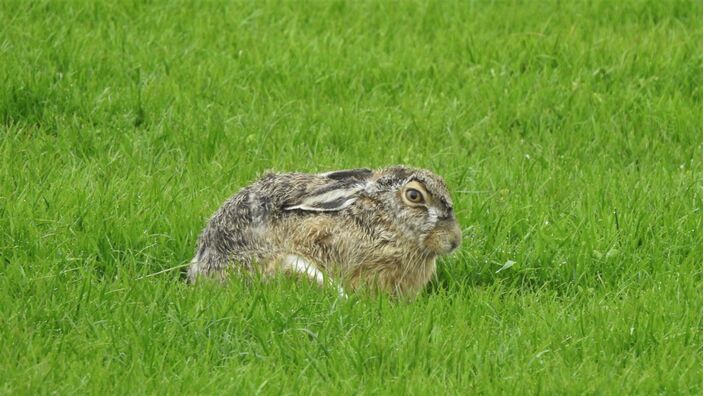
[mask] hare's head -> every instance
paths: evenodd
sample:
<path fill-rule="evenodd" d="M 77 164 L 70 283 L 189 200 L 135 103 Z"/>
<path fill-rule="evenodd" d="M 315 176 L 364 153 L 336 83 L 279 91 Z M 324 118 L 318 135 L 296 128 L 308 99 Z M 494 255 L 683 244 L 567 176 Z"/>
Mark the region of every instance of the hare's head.
<path fill-rule="evenodd" d="M 400 235 L 395 236 L 416 245 L 425 253 L 436 255 L 449 254 L 461 244 L 461 231 L 453 211 L 452 201 L 443 179 L 429 171 L 401 166 L 396 166 L 375 171 L 367 169 L 351 169 L 324 173 L 316 175 L 304 175 L 286 176 L 290 178 L 295 177 L 299 189 L 290 189 L 289 183 L 280 189 L 288 194 L 284 210 L 295 210 L 311 212 L 330 212 L 341 211 L 353 205 L 363 195 L 376 203 L 373 207 L 361 206 L 365 210 L 384 217 L 394 224 Z"/>
<path fill-rule="evenodd" d="M 426 170 L 398 166 L 384 169 L 379 172 L 376 182 L 371 185 L 370 195 L 376 196 L 377 200 L 383 204 L 397 227 L 402 233 L 404 238 L 418 243 L 423 249 L 432 254 L 440 255 L 450 253 L 460 245 L 462 236 L 460 228 L 453 211 L 453 204 L 445 182 L 442 178 Z"/>

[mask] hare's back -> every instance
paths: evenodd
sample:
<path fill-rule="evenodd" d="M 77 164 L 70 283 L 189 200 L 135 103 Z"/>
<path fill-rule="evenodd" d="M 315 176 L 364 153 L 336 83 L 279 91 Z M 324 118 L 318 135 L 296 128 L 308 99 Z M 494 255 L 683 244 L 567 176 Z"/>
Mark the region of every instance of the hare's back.
<path fill-rule="evenodd" d="M 275 226 L 284 217 L 306 213 L 338 211 L 348 206 L 356 197 L 356 193 L 362 189 L 373 173 L 367 169 L 352 169 L 318 174 L 298 173 L 268 173 L 235 195 L 222 205 L 213 218 L 214 223 L 223 225 L 232 230 L 244 231 L 250 228 L 263 232 L 265 228 Z"/>

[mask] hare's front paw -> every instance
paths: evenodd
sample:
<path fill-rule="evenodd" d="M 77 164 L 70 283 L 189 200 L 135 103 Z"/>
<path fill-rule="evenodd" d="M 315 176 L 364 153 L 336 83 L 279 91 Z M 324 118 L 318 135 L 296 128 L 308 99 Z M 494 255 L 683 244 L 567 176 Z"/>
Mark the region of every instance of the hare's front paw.
<path fill-rule="evenodd" d="M 286 273 L 296 274 L 300 274 L 314 281 L 322 287 L 326 285 L 324 274 L 313 264 L 301 256 L 290 254 L 292 255 L 286 255 L 281 258 L 279 265 L 281 270 Z M 333 280 L 329 280 L 328 284 L 334 285 L 337 287 L 338 293 L 341 298 L 347 298 L 347 295 L 344 290 L 339 284 L 334 284 Z"/>

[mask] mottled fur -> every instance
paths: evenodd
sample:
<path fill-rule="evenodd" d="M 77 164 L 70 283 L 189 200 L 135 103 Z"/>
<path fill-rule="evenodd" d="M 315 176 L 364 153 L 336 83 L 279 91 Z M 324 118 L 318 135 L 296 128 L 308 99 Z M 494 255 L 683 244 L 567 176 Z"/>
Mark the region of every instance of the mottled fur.
<path fill-rule="evenodd" d="M 213 216 L 199 238 L 197 251 L 188 272 L 189 281 L 194 281 L 199 276 L 226 277 L 230 269 L 272 273 L 286 268 L 304 268 L 307 273 L 310 265 L 332 279 L 339 279 L 348 290 L 365 286 L 379 289 L 397 295 L 412 296 L 418 293 L 434 274 L 436 256 L 453 251 L 461 243 L 461 232 L 452 210 L 452 202 L 445 183 L 440 177 L 426 170 L 397 166 L 374 171 L 367 169 L 355 169 L 316 174 L 294 173 L 268 173 L 224 203 Z M 427 199 L 422 205 L 412 203 L 403 195 L 409 184 L 419 188 Z M 286 265 L 296 261 L 292 257 L 301 257 L 306 265 Z"/>

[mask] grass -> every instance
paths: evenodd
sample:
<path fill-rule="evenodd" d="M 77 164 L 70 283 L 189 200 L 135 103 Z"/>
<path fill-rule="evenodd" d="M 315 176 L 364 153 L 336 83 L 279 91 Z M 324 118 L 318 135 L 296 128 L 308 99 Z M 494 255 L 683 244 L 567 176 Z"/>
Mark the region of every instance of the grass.
<path fill-rule="evenodd" d="M 287 393 L 438 394 L 702 394 L 702 5 L 692 1 L 575 1 L 221 2 L 69 2 L 8 0 L 0 8 L 0 337 L 0 394 L 90 393 L 141 394 Z M 266 169 L 316 171 L 363 166 L 379 167 L 401 162 L 432 169 L 447 178 L 465 236 L 460 252 L 440 262 L 438 277 L 416 301 L 402 303 L 359 295 L 339 301 L 335 291 L 282 279 L 263 285 L 234 280 L 227 286 L 185 286 L 177 269 L 150 276 L 191 259 L 197 235 L 219 204 Z"/>

